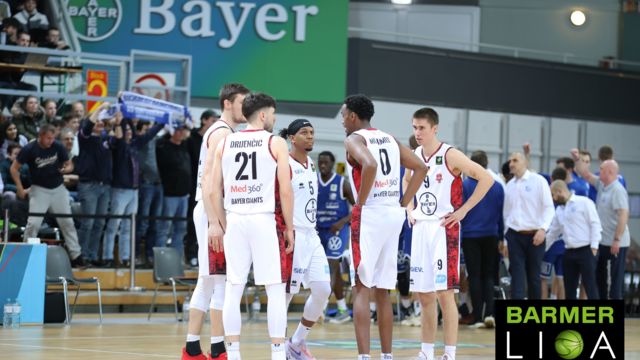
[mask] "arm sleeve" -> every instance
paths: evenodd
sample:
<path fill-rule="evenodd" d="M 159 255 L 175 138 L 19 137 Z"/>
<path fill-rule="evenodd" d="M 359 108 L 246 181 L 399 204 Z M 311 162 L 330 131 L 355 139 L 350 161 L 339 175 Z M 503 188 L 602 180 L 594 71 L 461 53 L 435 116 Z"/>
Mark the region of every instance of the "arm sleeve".
<path fill-rule="evenodd" d="M 627 192 L 620 188 L 617 188 L 620 190 L 616 190 L 613 195 L 612 200 L 612 204 L 614 209 L 616 210 L 625 209 L 629 209 L 629 204 Z"/>
<path fill-rule="evenodd" d="M 541 226 L 545 231 L 548 230 L 554 217 L 555 213 L 552 196 L 551 193 L 550 188 L 544 179 L 545 178 L 540 177 L 539 186 L 541 190 L 542 212 L 542 221 Z"/>
<path fill-rule="evenodd" d="M 562 233 L 562 225 L 559 223 L 557 214 L 554 216 L 547 232 L 546 239 L 547 239 L 546 244 L 546 249 L 545 251 L 549 249 L 554 242 L 559 238 Z"/>

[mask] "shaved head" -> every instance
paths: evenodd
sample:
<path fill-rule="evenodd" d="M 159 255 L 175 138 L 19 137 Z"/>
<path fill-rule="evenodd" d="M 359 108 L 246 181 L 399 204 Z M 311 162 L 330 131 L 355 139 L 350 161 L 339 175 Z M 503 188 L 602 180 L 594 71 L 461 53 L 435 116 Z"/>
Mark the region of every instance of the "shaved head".
<path fill-rule="evenodd" d="M 611 160 L 604 160 L 600 166 L 600 173 L 599 177 L 601 182 L 606 186 L 612 183 L 617 180 L 619 172 L 619 165 L 615 160 L 611 159 Z"/>
<path fill-rule="evenodd" d="M 563 205 L 567 203 L 572 194 L 567 185 L 565 181 L 561 180 L 556 180 L 551 183 L 551 191 L 553 199 L 558 205 Z"/>

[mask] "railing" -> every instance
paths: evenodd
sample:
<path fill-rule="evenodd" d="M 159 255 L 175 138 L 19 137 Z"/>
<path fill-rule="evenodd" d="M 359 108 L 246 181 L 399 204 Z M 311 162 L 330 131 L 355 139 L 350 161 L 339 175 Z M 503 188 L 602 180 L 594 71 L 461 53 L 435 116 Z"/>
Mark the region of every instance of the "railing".
<path fill-rule="evenodd" d="M 350 36 L 354 37 L 371 38 L 377 38 L 366 36 L 367 34 L 388 37 L 394 37 L 398 43 L 414 45 L 426 45 L 427 42 L 430 46 L 474 52 L 487 53 L 498 55 L 509 56 L 516 58 L 523 58 L 559 62 L 567 64 L 593 66 L 601 66 L 606 63 L 608 68 L 620 68 L 624 70 L 635 71 L 640 71 L 640 62 L 628 61 L 611 58 L 595 58 L 580 56 L 567 52 L 557 52 L 535 49 L 494 44 L 479 42 L 472 42 L 455 40 L 433 37 L 415 34 L 402 33 L 364 28 L 356 27 L 349 27 Z"/>

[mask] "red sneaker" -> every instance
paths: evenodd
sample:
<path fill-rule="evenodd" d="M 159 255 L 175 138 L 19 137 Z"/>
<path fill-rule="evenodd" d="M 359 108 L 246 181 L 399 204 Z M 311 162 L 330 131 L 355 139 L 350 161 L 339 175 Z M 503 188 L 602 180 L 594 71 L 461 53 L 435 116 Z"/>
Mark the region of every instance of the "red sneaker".
<path fill-rule="evenodd" d="M 203 354 L 202 353 L 198 355 L 194 356 L 189 355 L 186 351 L 186 348 L 183 348 L 182 351 L 182 355 L 181 360 L 208 360 L 208 358 Z"/>
<path fill-rule="evenodd" d="M 210 352 L 209 355 L 208 360 L 227 360 L 228 358 L 227 353 L 225 352 L 221 354 L 220 354 L 216 357 L 212 357 Z"/>

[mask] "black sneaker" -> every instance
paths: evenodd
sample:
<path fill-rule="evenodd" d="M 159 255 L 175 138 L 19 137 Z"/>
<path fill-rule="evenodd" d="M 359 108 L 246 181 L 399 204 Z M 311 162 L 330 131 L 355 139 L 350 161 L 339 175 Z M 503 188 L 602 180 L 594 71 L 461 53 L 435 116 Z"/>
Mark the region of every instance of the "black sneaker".
<path fill-rule="evenodd" d="M 115 266 L 115 264 L 113 260 L 107 259 L 109 260 L 106 260 L 102 261 L 100 267 L 103 268 L 114 268 Z"/>
<path fill-rule="evenodd" d="M 88 264 L 80 254 L 79 256 L 72 260 L 71 261 L 71 265 L 73 268 L 84 269 L 88 268 L 89 266 Z"/>

